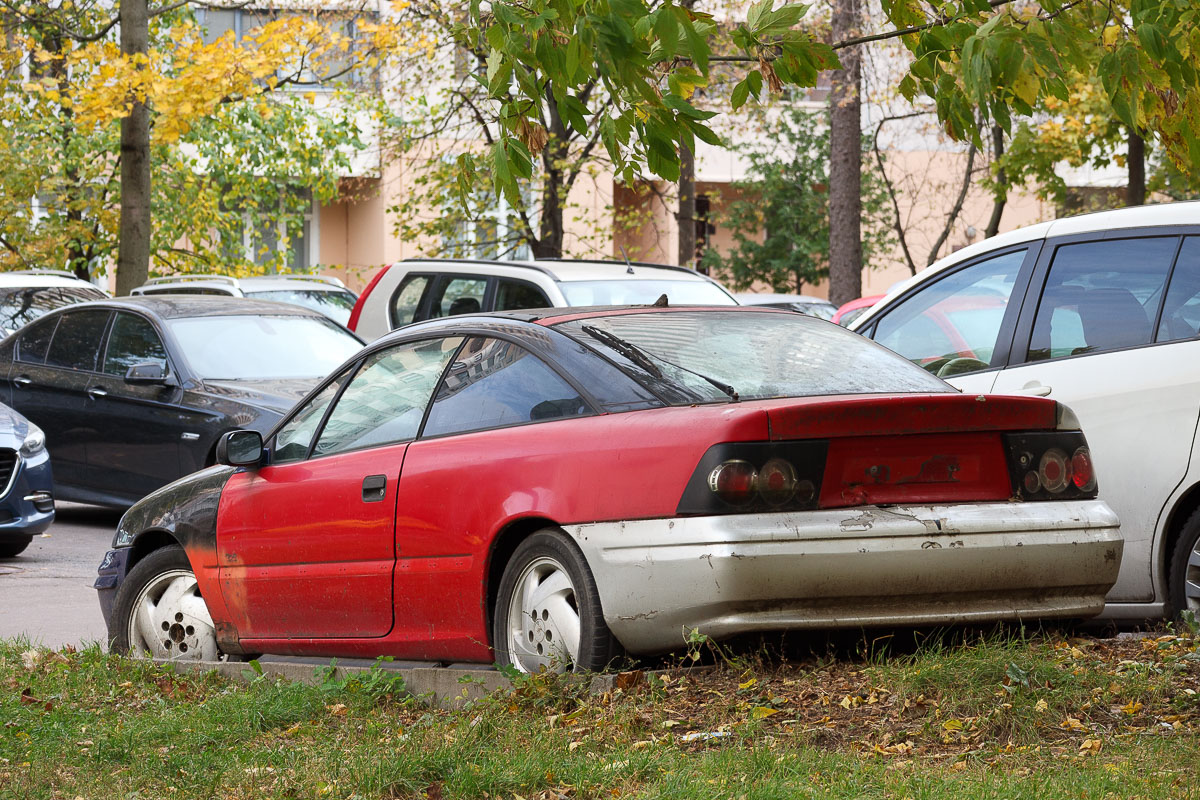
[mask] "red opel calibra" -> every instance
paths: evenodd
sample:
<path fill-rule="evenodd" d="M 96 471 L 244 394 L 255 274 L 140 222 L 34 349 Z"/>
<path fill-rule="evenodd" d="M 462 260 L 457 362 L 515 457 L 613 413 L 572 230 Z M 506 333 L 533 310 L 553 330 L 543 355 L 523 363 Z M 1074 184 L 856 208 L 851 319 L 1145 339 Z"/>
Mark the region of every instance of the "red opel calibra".
<path fill-rule="evenodd" d="M 1098 497 L 1087 444 L 1070 410 L 1042 397 L 966 396 L 896 354 L 828 322 L 786 312 L 754 309 L 637 307 L 516 312 L 452 317 L 405 327 L 373 343 L 323 382 L 266 437 L 238 430 L 223 437 L 216 466 L 169 485 L 136 504 L 123 518 L 96 583 L 114 649 L 170 659 L 208 659 L 257 653 L 500 662 L 522 670 L 603 668 L 616 653 L 648 654 L 680 647 L 692 629 L 716 638 L 748 631 L 1083 616 L 1098 613 L 1117 574 L 1122 547 L 1117 518 Z"/>

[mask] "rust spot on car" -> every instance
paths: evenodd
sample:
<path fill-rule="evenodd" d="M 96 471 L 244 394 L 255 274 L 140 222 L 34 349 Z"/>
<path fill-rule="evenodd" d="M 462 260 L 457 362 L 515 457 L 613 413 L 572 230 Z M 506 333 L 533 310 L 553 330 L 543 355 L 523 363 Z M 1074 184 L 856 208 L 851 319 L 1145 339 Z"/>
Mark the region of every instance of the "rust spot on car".
<path fill-rule="evenodd" d="M 1115 562 L 1117 559 L 1117 555 L 1115 549 L 1108 549 L 1105 554 L 1105 562 Z"/>
<path fill-rule="evenodd" d="M 925 541 L 922 545 L 922 549 L 928 550 L 933 549 L 941 549 L 942 545 L 935 541 Z"/>

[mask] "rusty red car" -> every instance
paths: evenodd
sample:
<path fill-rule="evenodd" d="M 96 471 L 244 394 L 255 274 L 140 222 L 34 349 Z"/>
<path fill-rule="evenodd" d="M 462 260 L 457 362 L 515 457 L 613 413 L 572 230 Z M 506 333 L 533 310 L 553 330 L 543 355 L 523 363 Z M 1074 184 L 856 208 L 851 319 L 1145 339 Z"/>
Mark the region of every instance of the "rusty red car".
<path fill-rule="evenodd" d="M 716 639 L 756 631 L 1086 616 L 1098 613 L 1118 571 L 1122 545 L 1117 518 L 1099 497 L 1087 443 L 1070 409 L 1045 398 L 966 395 L 881 346 L 826 321 L 776 310 L 744 308 L 631 307 L 503 312 L 432 320 L 395 331 L 370 345 L 327 378 L 265 437 L 251 430 L 227 433 L 218 447 L 218 464 L 156 491 L 124 514 L 96 582 L 113 649 L 168 659 L 217 659 L 263 653 L 494 662 L 522 669 L 603 669 L 618 653 L 651 654 L 681 647 L 692 630 Z"/>

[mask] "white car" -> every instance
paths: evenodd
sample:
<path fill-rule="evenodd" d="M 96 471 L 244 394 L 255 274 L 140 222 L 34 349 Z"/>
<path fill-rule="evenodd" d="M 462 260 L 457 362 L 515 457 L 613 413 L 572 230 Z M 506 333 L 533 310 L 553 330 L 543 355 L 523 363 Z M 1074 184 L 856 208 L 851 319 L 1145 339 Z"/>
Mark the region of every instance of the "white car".
<path fill-rule="evenodd" d="M 348 322 L 358 297 L 336 278 L 301 274 L 294 275 L 282 274 L 239 278 L 209 274 L 168 276 L 151 279 L 145 284 L 132 290 L 133 295 L 191 294 L 236 296 L 295 304 L 317 311 L 345 327 Z"/>
<path fill-rule="evenodd" d="M 0 336 L 6 336 L 48 312 L 66 305 L 107 298 L 106 294 L 90 283 L 76 277 L 70 272 L 54 270 L 27 270 L 0 273 Z"/>
<path fill-rule="evenodd" d="M 1101 496 L 1120 517 L 1126 546 L 1118 580 L 1107 596 L 1106 617 L 1145 618 L 1200 609 L 1200 462 L 1197 438 L 1200 397 L 1200 202 L 1137 207 L 1055 220 L 999 235 L 954 253 L 898 286 L 850 327 L 905 356 L 970 394 L 1026 394 L 1052 397 L 1074 410 L 1088 435 Z"/>
<path fill-rule="evenodd" d="M 401 326 L 428 319 L 482 311 L 497 311 L 550 307 L 653 304 L 665 293 L 671 305 L 737 305 L 737 301 L 715 280 L 685 267 L 637 263 L 563 260 L 492 261 L 417 259 L 398 262 L 381 269 L 363 292 L 349 320 L 349 328 L 369 342 Z"/>

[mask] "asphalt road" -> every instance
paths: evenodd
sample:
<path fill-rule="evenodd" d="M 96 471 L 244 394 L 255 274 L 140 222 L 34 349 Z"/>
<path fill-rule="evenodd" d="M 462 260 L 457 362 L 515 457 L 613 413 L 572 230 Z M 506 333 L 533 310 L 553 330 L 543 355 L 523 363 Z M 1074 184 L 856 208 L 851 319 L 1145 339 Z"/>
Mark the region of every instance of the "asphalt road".
<path fill-rule="evenodd" d="M 69 644 L 79 647 L 104 640 L 106 632 L 93 585 L 97 567 L 110 544 L 121 512 L 77 504 L 59 503 L 55 522 L 45 534 L 35 538 L 29 547 L 18 557 L 0 560 L 0 639 L 27 636 L 34 643 L 57 649 Z"/>

